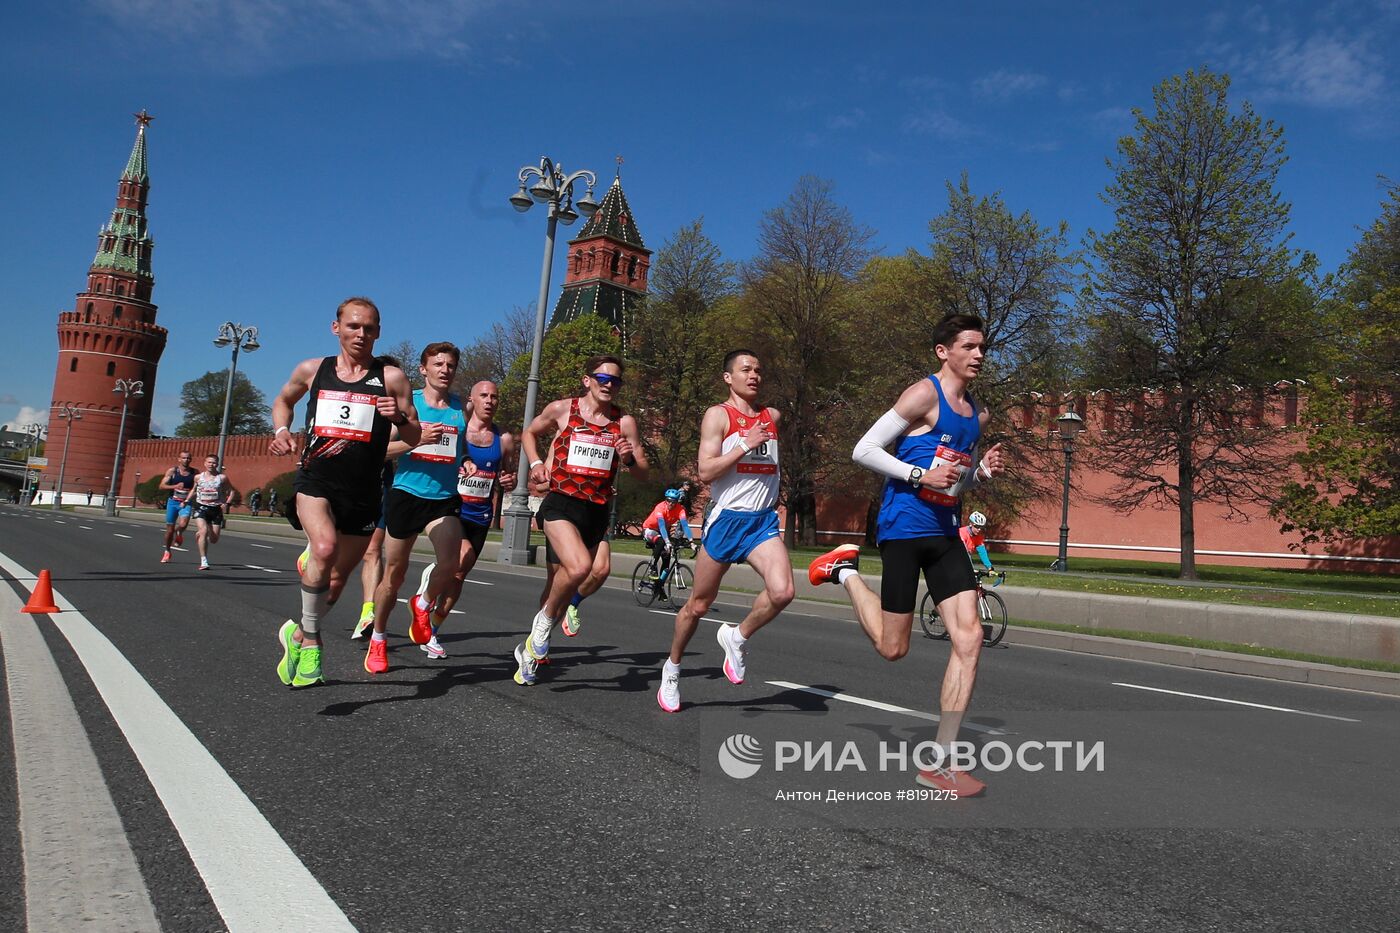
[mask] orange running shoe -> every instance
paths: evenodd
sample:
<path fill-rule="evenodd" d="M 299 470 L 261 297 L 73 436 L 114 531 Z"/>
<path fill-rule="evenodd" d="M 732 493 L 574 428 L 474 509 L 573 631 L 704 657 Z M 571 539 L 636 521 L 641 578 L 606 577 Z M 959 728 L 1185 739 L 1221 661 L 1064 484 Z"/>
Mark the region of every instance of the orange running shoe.
<path fill-rule="evenodd" d="M 419 597 L 415 595 L 408 600 L 412 618 L 408 633 L 411 642 L 416 645 L 426 645 L 433 636 L 430 620 L 430 613 L 429 608 L 421 607 Z"/>
<path fill-rule="evenodd" d="M 370 642 L 364 663 L 365 670 L 372 674 L 377 674 L 387 672 L 389 665 L 387 658 L 387 640 L 372 638 Z"/>
<path fill-rule="evenodd" d="M 970 772 L 937 767 L 931 770 L 920 770 L 915 781 L 923 786 L 939 790 L 955 792 L 958 799 L 979 796 L 986 790 L 985 783 L 972 776 Z"/>
<path fill-rule="evenodd" d="M 809 580 L 813 586 L 828 582 L 839 583 L 837 573 L 843 569 L 858 570 L 859 555 L 860 549 L 858 545 L 848 544 L 838 547 L 812 561 L 809 567 Z"/>

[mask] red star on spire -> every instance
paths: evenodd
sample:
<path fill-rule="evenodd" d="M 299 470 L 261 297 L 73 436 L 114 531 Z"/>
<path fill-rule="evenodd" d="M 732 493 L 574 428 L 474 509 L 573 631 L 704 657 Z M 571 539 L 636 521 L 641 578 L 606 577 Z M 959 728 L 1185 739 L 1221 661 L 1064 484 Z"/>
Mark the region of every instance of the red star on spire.
<path fill-rule="evenodd" d="M 155 118 L 144 109 L 138 113 L 133 114 L 136 118 L 137 124 L 144 129 Z"/>

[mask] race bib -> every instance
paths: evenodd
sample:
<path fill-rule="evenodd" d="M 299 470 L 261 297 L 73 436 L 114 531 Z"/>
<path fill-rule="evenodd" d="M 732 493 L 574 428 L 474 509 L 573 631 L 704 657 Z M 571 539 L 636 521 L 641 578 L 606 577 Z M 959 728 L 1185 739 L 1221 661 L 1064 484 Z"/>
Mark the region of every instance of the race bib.
<path fill-rule="evenodd" d="M 318 436 L 359 441 L 370 441 L 372 436 L 373 419 L 376 413 L 375 396 L 365 394 L 322 389 L 318 392 L 315 421 L 312 432 Z"/>
<path fill-rule="evenodd" d="M 493 471 L 479 470 L 471 476 L 459 476 L 457 489 L 460 497 L 464 503 L 475 504 L 490 502 L 497 473 Z"/>
<path fill-rule="evenodd" d="M 436 442 L 431 444 L 423 444 L 413 448 L 409 455 L 411 459 L 437 463 L 455 463 L 458 457 L 458 451 L 459 435 L 457 426 L 443 424 L 444 432 Z"/>
<path fill-rule="evenodd" d="M 595 434 L 587 434 L 575 432 L 571 438 L 568 454 L 565 464 L 565 471 L 576 475 L 595 477 L 607 476 L 611 474 L 616 451 L 617 436 L 611 433 Z"/>
<path fill-rule="evenodd" d="M 778 442 L 776 438 L 771 438 L 758 445 L 742 456 L 735 466 L 737 474 L 777 474 L 779 467 Z"/>
<path fill-rule="evenodd" d="M 968 470 L 972 464 L 971 455 L 940 445 L 937 449 L 935 456 L 928 469 L 931 470 L 944 464 L 952 464 L 958 467 L 957 478 L 951 485 L 942 488 L 936 487 L 920 486 L 917 493 L 919 498 L 934 505 L 949 506 L 956 506 L 964 486 Z"/>

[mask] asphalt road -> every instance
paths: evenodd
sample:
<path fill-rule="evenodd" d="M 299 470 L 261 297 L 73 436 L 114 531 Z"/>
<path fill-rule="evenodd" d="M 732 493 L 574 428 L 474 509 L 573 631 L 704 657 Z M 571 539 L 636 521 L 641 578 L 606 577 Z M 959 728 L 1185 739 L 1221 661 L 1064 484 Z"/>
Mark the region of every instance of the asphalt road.
<path fill-rule="evenodd" d="M 326 686 L 291 692 L 276 679 L 276 627 L 298 607 L 293 543 L 231 534 L 213 550 L 214 571 L 197 573 L 192 549 L 159 565 L 159 529 L 146 524 L 5 507 L 0 508 L 0 554 L 25 570 L 51 569 L 55 587 L 132 664 L 310 873 L 306 903 L 318 885 L 358 930 L 580 929 L 1391 930 L 1400 929 L 1400 699 L 1013 645 L 986 651 L 966 738 L 981 747 L 1061 740 L 1103 750 L 1087 771 L 1013 768 L 979 771 L 990 791 L 975 801 L 898 800 L 915 787 L 903 757 L 879 753 L 933 738 L 935 697 L 948 646 L 917 636 L 909 657 L 893 666 L 877 657 L 846 612 L 816 603 L 798 606 L 753 639 L 746 684 L 729 685 L 707 622 L 686 657 L 681 713 L 665 715 L 654 701 L 672 615 L 638 607 L 624 588 L 607 588 L 585 603 L 582 634 L 555 637 L 550 664 L 532 689 L 512 683 L 511 647 L 524 636 L 542 579 L 536 570 L 482 565 L 444 635 L 448 659 L 431 662 L 404 638 L 406 609 L 391 624 L 391 672 L 374 678 L 363 671 L 361 644 L 346 639 L 359 601 L 355 586 L 327 622 Z M 56 617 L 10 615 L 1 625 L 37 624 L 79 713 L 165 931 L 224 929 L 200 846 L 133 746 Z M 0 801 L 0 861 L 22 864 L 9 716 L 0 717 L 5 779 Z M 739 780 L 721 767 L 720 746 L 741 733 L 758 753 L 758 774 Z M 0 929 L 23 928 L 23 880 L 0 875 Z M 296 912 L 300 894 L 271 889 L 255 894 L 275 911 Z M 745 607 L 727 594 L 710 616 L 737 622 Z M 5 575 L 22 600 L 32 582 Z M 1032 746 L 1026 763 L 1054 761 Z M 619 558 L 618 581 L 636 560 Z"/>

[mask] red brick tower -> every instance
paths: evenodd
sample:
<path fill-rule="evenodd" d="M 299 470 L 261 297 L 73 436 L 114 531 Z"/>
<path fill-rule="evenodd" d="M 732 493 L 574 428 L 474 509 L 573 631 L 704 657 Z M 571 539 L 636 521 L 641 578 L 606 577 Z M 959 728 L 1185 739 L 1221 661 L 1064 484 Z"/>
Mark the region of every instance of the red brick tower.
<path fill-rule="evenodd" d="M 155 324 L 157 307 L 150 302 L 154 281 L 151 269 L 152 243 L 145 214 L 149 186 L 145 134 L 152 117 L 144 111 L 136 115 L 138 130 L 133 149 L 119 181 L 115 206 L 109 221 L 100 228 L 97 254 L 90 268 L 86 291 L 78 294 L 74 311 L 60 313 L 58 321 L 58 357 L 50 411 L 47 453 L 51 460 L 44 486 L 57 481 L 59 464 L 70 423 L 72 428 L 65 473 L 65 489 L 71 494 L 91 489 L 105 495 L 111 473 L 122 409 L 122 396 L 112 392 L 117 378 L 143 381 L 144 396 L 130 400 L 125 436 L 127 440 L 149 437 L 151 403 L 155 395 L 156 370 L 166 342 L 167 330 Z M 73 422 L 57 417 L 57 408 L 71 406 L 81 411 L 81 419 Z"/>
<path fill-rule="evenodd" d="M 598 209 L 574 239 L 569 241 L 565 282 L 551 319 L 550 326 L 573 321 L 585 314 L 596 314 L 608 321 L 626 344 L 633 314 L 647 292 L 647 277 L 652 251 L 645 247 L 621 186 L 620 170 Z"/>

